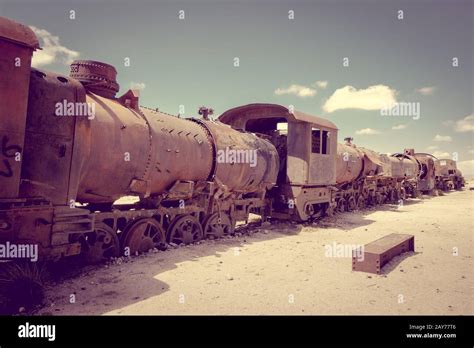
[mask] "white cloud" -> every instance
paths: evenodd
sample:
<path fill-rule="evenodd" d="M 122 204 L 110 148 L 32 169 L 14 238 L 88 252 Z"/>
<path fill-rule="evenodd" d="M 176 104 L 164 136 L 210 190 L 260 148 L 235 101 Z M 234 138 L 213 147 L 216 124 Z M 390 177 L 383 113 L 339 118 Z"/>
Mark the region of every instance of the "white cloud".
<path fill-rule="evenodd" d="M 313 86 L 318 87 L 322 89 L 325 89 L 328 85 L 328 81 L 327 81 L 319 80 L 321 81 L 316 81 L 313 85 Z"/>
<path fill-rule="evenodd" d="M 416 90 L 419 93 L 425 96 L 432 95 L 434 92 L 436 88 L 434 86 L 430 86 L 428 87 L 423 87 Z"/>
<path fill-rule="evenodd" d="M 367 88 L 358 90 L 352 86 L 347 86 L 337 89 L 329 98 L 325 103 L 323 107 L 323 110 L 330 113 L 341 109 L 379 110 L 395 103 L 396 103 L 396 90 L 384 85 L 375 85 Z"/>
<path fill-rule="evenodd" d="M 452 126 L 454 122 L 453 120 L 445 120 L 447 121 L 443 121 L 442 124 L 445 126 Z"/>
<path fill-rule="evenodd" d="M 429 151 L 434 150 L 435 150 L 439 148 L 439 146 L 435 145 L 431 145 L 433 146 L 429 146 L 428 145 L 427 150 L 431 150 Z"/>
<path fill-rule="evenodd" d="M 356 131 L 355 134 L 360 135 L 371 135 L 380 134 L 380 132 L 374 129 L 368 128 L 364 128 L 366 129 L 361 129 Z"/>
<path fill-rule="evenodd" d="M 296 84 L 292 84 L 287 88 L 278 88 L 273 92 L 277 95 L 284 95 L 288 94 L 291 95 L 295 95 L 302 98 L 311 97 L 315 96 L 318 92 L 313 88 L 306 86 Z"/>
<path fill-rule="evenodd" d="M 451 154 L 447 152 L 441 151 L 435 151 L 431 154 L 434 156 L 438 158 L 438 159 L 449 158 L 451 157 Z"/>
<path fill-rule="evenodd" d="M 32 67 L 39 67 L 47 65 L 54 63 L 58 63 L 67 65 L 71 64 L 73 60 L 79 57 L 79 52 L 70 49 L 60 44 L 59 37 L 53 35 L 49 32 L 43 29 L 38 28 L 31 25 L 30 27 L 36 35 L 40 43 L 42 50 L 38 50 L 34 52 L 32 62 Z"/>
<path fill-rule="evenodd" d="M 434 138 L 433 140 L 439 142 L 451 142 L 452 140 L 453 139 L 449 136 L 446 136 L 437 134 Z"/>
<path fill-rule="evenodd" d="M 145 83 L 141 82 L 133 82 L 133 80 L 130 84 L 130 89 L 136 89 L 141 90 L 145 89 L 146 85 Z"/>
<path fill-rule="evenodd" d="M 464 177 L 470 177 L 474 176 L 474 159 L 470 159 L 472 160 L 469 160 L 457 162 L 457 167 L 462 173 Z"/>
<path fill-rule="evenodd" d="M 392 130 L 401 130 L 407 128 L 407 125 L 405 124 L 398 124 L 400 125 L 392 126 Z"/>
<path fill-rule="evenodd" d="M 474 131 L 474 113 L 473 113 L 460 120 L 456 121 L 454 128 L 455 132 L 470 132 Z"/>

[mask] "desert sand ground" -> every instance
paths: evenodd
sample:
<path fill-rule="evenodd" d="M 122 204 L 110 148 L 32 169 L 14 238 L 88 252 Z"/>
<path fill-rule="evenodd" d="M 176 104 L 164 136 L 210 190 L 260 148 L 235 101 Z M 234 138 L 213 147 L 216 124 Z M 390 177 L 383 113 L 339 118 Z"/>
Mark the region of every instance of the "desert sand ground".
<path fill-rule="evenodd" d="M 81 275 L 47 287 L 46 306 L 36 314 L 73 315 L 109 314 L 116 315 L 201 314 L 457 314 L 474 314 L 474 249 L 473 245 L 474 217 L 474 193 L 467 186 L 462 192 L 452 192 L 443 196 L 408 201 L 403 206 L 387 205 L 373 209 L 339 215 L 335 218 L 308 225 L 286 224 L 282 223 L 259 227 L 257 233 L 244 234 L 233 238 L 202 242 L 201 244 L 142 255 L 122 263 L 115 263 L 85 270 Z M 365 244 L 391 233 L 406 233 L 415 235 L 415 252 L 396 257 L 383 270 L 383 274 L 377 275 L 351 271 L 351 257 L 327 257 L 325 245 L 352 245 Z"/>

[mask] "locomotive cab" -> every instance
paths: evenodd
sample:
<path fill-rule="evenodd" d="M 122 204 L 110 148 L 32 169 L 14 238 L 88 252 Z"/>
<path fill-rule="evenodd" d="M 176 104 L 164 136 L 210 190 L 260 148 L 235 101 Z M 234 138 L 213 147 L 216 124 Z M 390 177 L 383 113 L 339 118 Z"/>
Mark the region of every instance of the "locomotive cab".
<path fill-rule="evenodd" d="M 291 218 L 295 216 L 301 220 L 305 220 L 323 214 L 331 205 L 331 186 L 335 185 L 336 173 L 337 128 L 332 122 L 297 111 L 292 112 L 283 106 L 272 104 L 251 104 L 232 109 L 222 114 L 219 118 L 221 122 L 226 123 L 239 130 L 253 133 L 270 141 L 278 151 L 280 162 L 277 184 L 269 193 L 273 198 L 273 211 L 272 216 L 280 218 Z"/>

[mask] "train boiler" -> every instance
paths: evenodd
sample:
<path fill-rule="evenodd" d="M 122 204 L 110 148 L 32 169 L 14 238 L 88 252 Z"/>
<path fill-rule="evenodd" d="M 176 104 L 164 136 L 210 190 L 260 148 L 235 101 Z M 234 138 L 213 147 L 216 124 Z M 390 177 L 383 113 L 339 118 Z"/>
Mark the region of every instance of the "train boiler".
<path fill-rule="evenodd" d="M 337 204 L 336 208 L 338 212 L 351 211 L 357 209 L 361 209 L 368 205 L 381 203 L 384 199 L 377 187 L 381 186 L 380 180 L 390 174 L 390 166 L 384 158 L 374 151 L 362 147 L 358 147 L 352 142 L 353 138 L 347 137 L 344 143 L 339 143 L 337 153 L 337 175 L 336 179 L 337 189 L 335 193 L 335 197 Z"/>

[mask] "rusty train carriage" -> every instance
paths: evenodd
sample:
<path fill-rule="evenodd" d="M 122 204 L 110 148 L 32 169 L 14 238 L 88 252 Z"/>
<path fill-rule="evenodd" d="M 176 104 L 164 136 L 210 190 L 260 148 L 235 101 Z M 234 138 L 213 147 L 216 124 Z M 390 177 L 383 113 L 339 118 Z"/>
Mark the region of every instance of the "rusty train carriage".
<path fill-rule="evenodd" d="M 461 172 L 457 169 L 456 162 L 451 159 L 435 159 L 435 182 L 436 188 L 444 191 L 448 191 L 454 189 L 458 190 L 464 187 L 465 182 Z"/>
<path fill-rule="evenodd" d="M 39 46 L 36 37 L 28 27 L 0 17 L 0 92 L 3 106 L 0 110 L 0 135 L 2 139 L 2 168 L 0 172 L 0 242 L 39 244 L 40 257 L 46 260 L 81 254 L 90 263 L 128 251 L 132 254 L 155 248 L 164 248 L 167 243 L 192 243 L 204 238 L 216 238 L 232 233 L 237 221 L 246 221 L 252 212 L 262 217 L 303 221 L 401 199 L 438 189 L 462 188 L 464 181 L 454 162 L 438 161 L 429 154 L 416 154 L 412 149 L 389 157 L 357 146 L 348 137 L 345 144 L 337 144 L 337 127 L 330 121 L 272 104 L 251 104 L 227 110 L 215 121 L 204 118 L 184 119 L 140 106 L 138 91 L 129 90 L 119 98 L 115 67 L 96 61 L 77 61 L 72 64 L 70 77 L 30 68 L 32 54 Z M 254 155 L 253 163 L 227 159 L 239 152 Z M 115 200 L 128 195 L 139 196 L 139 203 L 119 204 Z M 58 108 L 69 115 L 58 118 Z"/>
<path fill-rule="evenodd" d="M 337 140 L 337 128 L 332 122 L 297 111 L 292 112 L 283 106 L 268 104 L 251 104 L 226 111 L 220 116 L 219 120 L 241 131 L 252 132 L 263 138 L 268 139 L 276 147 L 280 157 L 280 164 L 276 186 L 268 193 L 273 199 L 271 216 L 277 218 L 296 218 L 302 220 L 306 220 L 311 217 L 321 216 L 333 204 L 331 192 L 336 182 L 336 169 L 335 164 Z M 278 125 L 284 125 L 283 130 L 278 129 Z"/>

